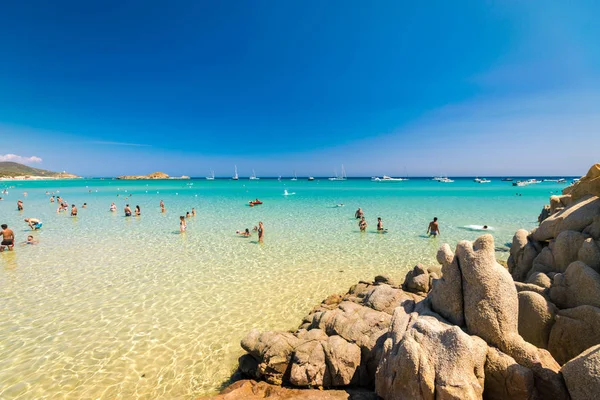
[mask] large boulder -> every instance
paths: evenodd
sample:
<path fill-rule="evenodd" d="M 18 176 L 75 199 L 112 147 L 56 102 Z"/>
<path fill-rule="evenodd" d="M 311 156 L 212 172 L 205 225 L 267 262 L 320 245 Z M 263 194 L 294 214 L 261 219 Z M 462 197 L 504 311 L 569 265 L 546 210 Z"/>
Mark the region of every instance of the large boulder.
<path fill-rule="evenodd" d="M 349 342 L 357 345 L 361 350 L 361 367 L 357 372 L 357 383 L 363 386 L 372 385 L 376 369 L 382 354 L 383 342 L 388 331 L 392 316 L 384 312 L 375 310 L 352 302 L 344 301 L 335 310 L 314 313 L 308 329 L 321 329 L 329 336 L 337 335 Z"/>
<path fill-rule="evenodd" d="M 586 239 L 585 239 L 578 252 L 577 259 L 596 271 L 596 272 L 600 272 L 600 242 L 595 242 L 591 237 Z"/>
<path fill-rule="evenodd" d="M 564 272 L 570 264 L 578 259 L 578 253 L 584 242 L 588 237 L 587 235 L 580 232 L 567 230 L 559 233 L 553 246 L 552 252 L 554 256 L 555 266 L 555 272 Z"/>
<path fill-rule="evenodd" d="M 589 195 L 600 196 L 600 162 L 591 167 L 586 176 L 582 177 L 578 182 L 571 186 L 564 189 L 562 194 L 570 194 L 573 200 L 575 201 L 584 196 Z"/>
<path fill-rule="evenodd" d="M 600 215 L 600 198 L 593 196 L 586 196 L 579 201 L 549 217 L 542 222 L 539 226 L 531 232 L 531 239 L 538 241 L 546 241 L 557 237 L 560 232 L 567 230 L 571 230 L 581 232 L 594 221 L 594 217 Z"/>
<path fill-rule="evenodd" d="M 518 295 L 519 302 L 518 325 L 519 334 L 528 342 L 540 348 L 547 349 L 551 330 L 554 323 L 555 315 L 558 310 L 555 305 L 549 302 L 542 296 L 533 292 L 520 292 Z"/>
<path fill-rule="evenodd" d="M 538 256 L 539 252 L 538 248 L 534 244 L 529 241 L 529 232 L 523 229 L 519 229 L 514 235 L 509 257 L 507 263 L 509 271 L 514 279 L 519 281 L 523 281 L 533 266 L 534 259 Z"/>
<path fill-rule="evenodd" d="M 541 287 L 545 289 L 550 288 L 552 284 L 552 280 L 550 278 L 547 274 L 540 272 L 535 272 L 529 276 L 526 283 L 533 284 Z"/>
<path fill-rule="evenodd" d="M 416 265 L 412 270 L 407 273 L 403 286 L 403 289 L 409 292 L 420 293 L 428 293 L 430 286 L 430 279 L 428 269 L 421 265 Z"/>
<path fill-rule="evenodd" d="M 560 308 L 571 308 L 583 305 L 592 305 L 596 307 L 600 307 L 600 274 L 580 261 L 577 261 L 570 264 L 564 274 L 556 274 L 553 280 L 553 284 L 549 291 L 549 295 L 552 302 Z"/>
<path fill-rule="evenodd" d="M 529 369 L 520 365 L 511 357 L 505 354 L 493 347 L 489 347 L 485 367 L 485 374 L 484 397 L 487 400 L 503 400 L 507 399 L 516 400 L 529 400 L 537 397 L 537 391 L 535 387 L 534 373 Z"/>
<path fill-rule="evenodd" d="M 419 300 L 419 297 L 413 295 L 405 292 L 401 289 L 395 288 L 386 284 L 381 284 L 372 287 L 367 293 L 363 299 L 362 304 L 375 310 L 384 312 L 390 315 L 392 315 L 395 308 L 400 305 L 406 308 L 408 312 L 412 312 L 415 304 L 415 300 Z"/>
<path fill-rule="evenodd" d="M 557 314 L 555 323 L 551 331 L 549 341 L 548 348 L 551 353 L 559 363 L 563 364 L 579 354 L 588 348 L 595 345 L 600 344 L 600 308 L 585 305 L 570 309 L 560 310 Z"/>
<path fill-rule="evenodd" d="M 401 307 L 394 314 L 390 337 L 386 341 L 384 347 L 384 355 L 376 374 L 376 393 L 384 399 L 480 399 L 483 393 L 484 375 L 484 368 L 487 352 L 487 346 L 484 341 L 477 337 L 468 335 L 457 326 L 449 325 L 432 316 L 425 316 L 415 313 L 407 314 Z"/>
<path fill-rule="evenodd" d="M 565 380 L 569 392 L 571 396 L 572 400 L 585 400 L 596 399 L 600 393 L 600 344 L 588 349 L 584 352 L 564 365 L 561 370 Z"/>
<path fill-rule="evenodd" d="M 508 271 L 496 262 L 493 237 L 489 235 L 483 235 L 473 243 L 465 241 L 458 243 L 456 251 L 456 257 L 462 276 L 462 287 L 464 299 L 464 313 L 467 332 L 479 336 L 489 344 L 500 349 L 504 353 L 514 358 L 517 363 L 532 370 L 535 378 L 537 388 L 541 396 L 552 396 L 557 399 L 564 399 L 568 397 L 564 383 L 558 372 L 560 367 L 547 350 L 540 349 L 525 341 L 518 333 L 518 315 L 519 309 L 517 293 L 514 283 Z"/>
<path fill-rule="evenodd" d="M 464 325 L 463 295 L 462 290 L 462 277 L 458 262 L 447 243 L 439 248 L 437 255 L 437 260 L 442 266 L 442 278 L 432 280 L 432 288 L 428 297 L 431 302 L 431 308 L 453 324 L 460 326 Z"/>
<path fill-rule="evenodd" d="M 600 215 L 594 217 L 593 222 L 589 225 L 583 230 L 583 233 L 590 235 L 593 239 L 598 240 L 600 240 Z"/>
<path fill-rule="evenodd" d="M 283 376 L 286 375 L 291 357 L 296 347 L 303 342 L 291 333 L 285 332 L 267 332 L 261 333 L 254 328 L 241 342 L 242 348 L 250 354 L 258 363 L 256 375 L 270 383 L 280 385 L 288 378 Z"/>

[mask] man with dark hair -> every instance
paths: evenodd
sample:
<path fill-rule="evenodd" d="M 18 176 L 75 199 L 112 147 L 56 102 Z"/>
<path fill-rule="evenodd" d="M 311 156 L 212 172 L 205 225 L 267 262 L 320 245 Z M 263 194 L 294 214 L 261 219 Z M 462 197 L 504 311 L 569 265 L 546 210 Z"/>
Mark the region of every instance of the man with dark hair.
<path fill-rule="evenodd" d="M 440 234 L 439 225 L 437 221 L 439 219 L 436 217 L 434 217 L 433 221 L 430 222 L 428 227 L 427 230 L 427 234 L 428 234 L 435 237 Z"/>
<path fill-rule="evenodd" d="M 130 208 L 129 204 L 126 204 L 126 207 L 124 209 L 125 215 L 126 217 L 130 217 L 132 214 L 132 212 Z"/>
<path fill-rule="evenodd" d="M 14 233 L 10 228 L 9 230 L 7 224 L 3 224 L 0 226 L 2 230 L 0 233 L 0 236 L 2 236 L 2 241 L 0 244 L 0 252 L 4 251 L 4 247 L 7 247 L 9 251 L 13 250 L 14 246 Z"/>

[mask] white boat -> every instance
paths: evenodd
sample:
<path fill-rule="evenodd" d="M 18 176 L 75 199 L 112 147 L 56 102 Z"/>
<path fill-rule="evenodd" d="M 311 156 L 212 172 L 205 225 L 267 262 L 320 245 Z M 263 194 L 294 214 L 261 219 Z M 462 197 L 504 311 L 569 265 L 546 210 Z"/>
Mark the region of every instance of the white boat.
<path fill-rule="evenodd" d="M 294 171 L 294 176 L 292 179 L 291 177 L 291 181 L 297 181 L 296 171 Z"/>
<path fill-rule="evenodd" d="M 473 180 L 475 181 L 473 182 L 480 183 L 482 179 L 481 179 L 477 177 Z"/>
<path fill-rule="evenodd" d="M 384 175 L 382 178 L 376 177 L 374 177 L 370 180 L 374 181 L 379 182 L 399 182 L 407 180 L 408 179 L 402 178 L 394 178 L 387 176 Z"/>
<path fill-rule="evenodd" d="M 207 176 L 206 179 L 207 180 L 215 180 L 214 172 L 211 168 L 211 176 Z"/>
<path fill-rule="evenodd" d="M 308 177 L 308 181 L 313 181 L 316 179 L 314 177 L 310 176 Z"/>
<path fill-rule="evenodd" d="M 347 180 L 346 174 L 343 163 L 342 166 L 342 175 L 340 176 L 337 175 L 337 171 L 335 171 L 335 177 L 328 178 L 328 180 L 333 181 L 343 181 Z"/>
<path fill-rule="evenodd" d="M 239 180 L 237 168 L 237 166 L 235 166 L 235 173 L 233 177 L 232 176 L 232 180 Z"/>
<path fill-rule="evenodd" d="M 446 177 L 443 178 L 440 178 L 438 181 L 438 182 L 443 183 L 452 183 L 455 181 Z"/>
<path fill-rule="evenodd" d="M 252 176 L 249 177 L 249 180 L 257 180 L 261 179 L 257 177 L 254 169 L 252 170 L 253 172 Z"/>
<path fill-rule="evenodd" d="M 439 177 L 433 177 L 432 180 L 436 181 L 440 181 L 445 178 Z"/>
<path fill-rule="evenodd" d="M 479 179 L 479 183 L 481 184 L 482 183 L 489 183 L 492 181 L 484 178 L 481 179 Z"/>

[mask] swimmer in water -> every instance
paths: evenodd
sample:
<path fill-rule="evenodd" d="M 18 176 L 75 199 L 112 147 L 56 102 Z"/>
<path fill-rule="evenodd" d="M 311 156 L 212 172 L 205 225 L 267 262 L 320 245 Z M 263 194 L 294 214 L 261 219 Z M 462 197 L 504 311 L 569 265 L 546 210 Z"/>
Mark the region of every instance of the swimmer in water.
<path fill-rule="evenodd" d="M 18 200 L 17 203 L 18 211 L 23 211 L 24 207 L 23 209 L 23 202 L 20 200 Z"/>
<path fill-rule="evenodd" d="M 377 219 L 378 221 L 377 226 L 377 230 L 378 232 L 382 232 L 384 231 L 383 224 L 381 217 L 378 217 Z"/>
<path fill-rule="evenodd" d="M 110 211 L 112 212 L 116 212 L 117 208 L 114 202 L 113 202 L 110 207 Z"/>
<path fill-rule="evenodd" d="M 187 225 L 185 221 L 185 217 L 184 216 L 180 216 L 180 232 L 182 233 L 186 231 L 187 227 Z"/>
<path fill-rule="evenodd" d="M 31 235 L 30 234 L 27 238 L 27 239 L 24 243 L 23 241 L 23 245 L 33 245 L 38 243 L 38 241 L 34 239 L 35 238 Z"/>
<path fill-rule="evenodd" d="M 192 212 L 191 212 L 194 217 L 196 216 L 196 212 L 195 208 L 192 208 Z"/>
<path fill-rule="evenodd" d="M 82 208 L 87 208 L 87 203 L 83 203 Z"/>
<path fill-rule="evenodd" d="M 136 205 L 135 211 L 135 215 L 138 216 L 142 215 L 141 214 L 141 210 L 139 205 Z"/>
<path fill-rule="evenodd" d="M 186 212 L 186 218 L 190 218 L 191 216 L 190 212 Z"/>

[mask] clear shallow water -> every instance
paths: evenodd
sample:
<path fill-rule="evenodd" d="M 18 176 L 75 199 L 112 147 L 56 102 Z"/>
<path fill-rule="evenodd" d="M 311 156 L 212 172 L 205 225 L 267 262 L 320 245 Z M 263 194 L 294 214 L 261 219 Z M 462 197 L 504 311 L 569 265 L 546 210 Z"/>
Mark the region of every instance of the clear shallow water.
<path fill-rule="evenodd" d="M 447 184 L 418 179 L 393 183 L 378 183 L 367 180 L 297 182 L 264 180 L 256 181 L 140 181 L 86 180 L 31 182 L 0 182 L 0 187 L 15 185 L 0 203 L 0 223 L 9 223 L 21 243 L 30 232 L 22 218 L 35 216 L 43 221 L 43 229 L 33 233 L 40 243 L 0 254 L 0 398 L 45 399 L 80 398 L 131 399 L 176 398 L 189 399 L 216 391 L 236 367 L 237 358 L 243 353 L 238 342 L 252 327 L 268 330 L 295 328 L 306 313 L 330 293 L 343 292 L 359 280 L 368 280 L 384 272 L 399 280 L 415 263 L 434 264 L 437 247 L 447 241 L 453 248 L 460 239 L 474 240 L 480 233 L 461 228 L 468 225 L 490 225 L 498 247 L 504 247 L 518 228 L 532 228 L 549 195 L 561 191 L 565 184 L 547 183 L 518 188 L 497 179 L 489 184 L 478 184 L 466 179 Z M 56 191 L 71 204 L 77 204 L 80 216 L 73 218 L 57 211 L 44 192 Z M 255 226 L 260 220 L 265 223 L 265 244 L 257 245 L 257 237 L 241 238 L 234 231 Z M 437 240 L 423 237 L 431 217 L 438 216 L 442 234 Z M 369 223 L 368 233 L 360 234 L 353 214 L 358 206 L 362 207 Z M 188 232 L 179 235 L 178 218 L 195 206 L 199 216 L 188 220 Z M 125 203 L 141 206 L 142 217 L 125 218 L 122 211 Z M 376 234 L 376 217 L 382 216 L 388 234 Z M 246 201 L 259 197 L 266 204 L 250 208 Z M 15 210 L 18 198 L 25 202 L 25 212 Z M 168 212 L 160 214 L 159 199 L 164 199 Z M 118 205 L 118 213 L 108 212 L 112 200 Z M 498 258 L 506 260 L 507 252 L 497 252 Z M 297 194 L 284 197 L 284 189 Z"/>

